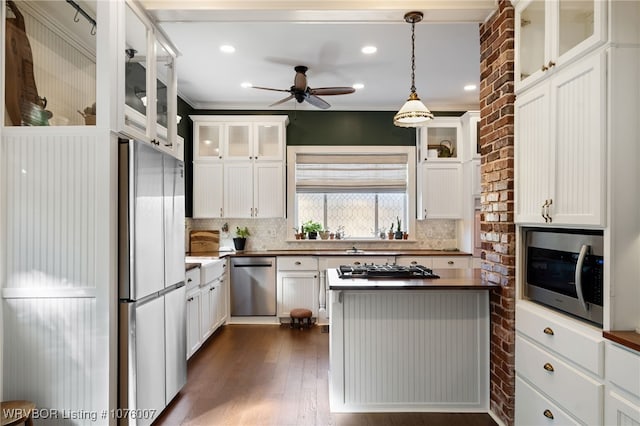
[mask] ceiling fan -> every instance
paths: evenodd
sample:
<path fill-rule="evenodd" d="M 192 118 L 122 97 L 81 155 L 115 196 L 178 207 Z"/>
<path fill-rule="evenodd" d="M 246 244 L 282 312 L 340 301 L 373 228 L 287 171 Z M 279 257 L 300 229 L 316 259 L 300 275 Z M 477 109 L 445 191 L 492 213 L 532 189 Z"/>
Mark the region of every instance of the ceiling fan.
<path fill-rule="evenodd" d="M 325 95 L 336 95 L 349 94 L 355 92 L 355 89 L 351 87 L 338 87 L 310 88 L 307 84 L 307 79 L 306 72 L 309 68 L 303 65 L 299 65 L 294 67 L 296 74 L 294 78 L 294 84 L 288 89 L 276 89 L 264 87 L 253 86 L 253 88 L 265 90 L 284 92 L 290 93 L 289 96 L 274 103 L 268 106 L 273 106 L 281 104 L 295 98 L 298 103 L 305 101 L 316 107 L 323 109 L 328 109 L 331 105 L 317 95 L 327 96 Z"/>

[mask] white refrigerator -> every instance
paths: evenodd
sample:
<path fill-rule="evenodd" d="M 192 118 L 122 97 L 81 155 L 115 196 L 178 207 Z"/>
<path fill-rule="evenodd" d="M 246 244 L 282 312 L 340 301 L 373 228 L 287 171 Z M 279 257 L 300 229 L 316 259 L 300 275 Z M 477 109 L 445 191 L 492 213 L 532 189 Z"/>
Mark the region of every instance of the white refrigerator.
<path fill-rule="evenodd" d="M 184 241 L 185 211 L 184 168 L 183 163 L 143 142 L 121 139 L 119 147 L 119 365 L 118 408 L 135 410 L 136 418 L 123 419 L 120 424 L 150 425 L 186 383 L 186 334 Z"/>

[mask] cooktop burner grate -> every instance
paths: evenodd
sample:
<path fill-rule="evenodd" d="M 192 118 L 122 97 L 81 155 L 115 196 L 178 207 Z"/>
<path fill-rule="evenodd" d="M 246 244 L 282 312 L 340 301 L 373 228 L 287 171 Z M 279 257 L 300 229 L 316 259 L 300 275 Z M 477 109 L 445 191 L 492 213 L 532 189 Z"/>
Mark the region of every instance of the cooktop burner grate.
<path fill-rule="evenodd" d="M 349 278 L 409 278 L 416 279 L 439 278 L 431 269 L 421 265 L 404 266 L 400 265 L 378 265 L 373 264 L 369 265 L 341 265 L 338 269 L 339 277 L 344 279 Z"/>

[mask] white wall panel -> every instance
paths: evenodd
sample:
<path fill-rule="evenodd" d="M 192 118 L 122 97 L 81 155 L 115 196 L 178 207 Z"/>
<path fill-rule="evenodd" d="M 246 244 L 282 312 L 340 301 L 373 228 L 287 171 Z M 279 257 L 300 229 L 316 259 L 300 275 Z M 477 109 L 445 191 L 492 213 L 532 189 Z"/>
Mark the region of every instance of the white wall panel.
<path fill-rule="evenodd" d="M 6 213 L 6 288 L 66 288 L 95 287 L 96 235 L 96 176 L 95 137 L 79 136 L 34 136 L 7 136 L 5 144 L 8 162 L 4 175 L 7 196 Z"/>
<path fill-rule="evenodd" d="M 53 409 L 76 413 L 98 411 L 96 393 L 101 378 L 97 375 L 96 310 L 96 299 L 88 298 L 75 299 L 65 298 L 43 298 L 41 299 L 7 299 L 3 300 L 4 326 L 5 331 L 3 346 L 4 359 L 3 396 L 6 400 L 23 399 L 35 401 L 38 409 Z M 88 419 L 61 419 L 47 419 L 43 424 L 87 425 L 101 423 L 100 419 L 95 423 Z"/>

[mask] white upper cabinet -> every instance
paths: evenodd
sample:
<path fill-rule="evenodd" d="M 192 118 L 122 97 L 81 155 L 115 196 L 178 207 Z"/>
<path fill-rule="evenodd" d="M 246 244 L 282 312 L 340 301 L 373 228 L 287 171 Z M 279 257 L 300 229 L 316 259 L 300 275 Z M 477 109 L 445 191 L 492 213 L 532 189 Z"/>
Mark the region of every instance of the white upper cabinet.
<path fill-rule="evenodd" d="M 463 202 L 462 165 L 459 163 L 445 163 L 437 164 L 419 164 L 420 171 L 418 208 L 418 215 L 419 219 L 461 219 L 463 216 Z"/>
<path fill-rule="evenodd" d="M 123 100 L 120 104 L 121 108 L 119 130 L 130 137 L 149 142 L 164 151 L 178 158 L 183 158 L 182 146 L 177 137 L 177 78 L 175 70 L 176 60 L 176 49 L 158 31 L 144 12 L 135 2 L 126 1 L 124 20 L 125 34 L 121 57 L 124 70 L 124 86 L 122 90 Z"/>
<path fill-rule="evenodd" d="M 602 0 L 521 0 L 516 3 L 515 20 L 516 53 L 515 80 L 516 92 L 578 57 L 606 41 L 607 2 Z"/>
<path fill-rule="evenodd" d="M 460 117 L 436 117 L 425 126 L 419 129 L 419 162 L 423 163 L 427 161 L 461 161 L 463 152 L 464 151 Z"/>
<path fill-rule="evenodd" d="M 288 116 L 207 116 L 197 115 L 191 117 L 194 123 L 194 160 L 219 161 L 283 161 L 286 142 L 285 128 L 288 123 Z"/>
<path fill-rule="evenodd" d="M 191 116 L 194 123 L 194 182 L 193 211 L 194 217 L 259 218 L 285 217 L 285 182 L 284 149 L 286 142 L 285 127 L 288 122 L 287 116 Z"/>
<path fill-rule="evenodd" d="M 599 112 L 605 101 L 605 53 L 599 53 L 585 58 L 560 71 L 549 80 L 519 96 L 516 101 L 515 135 L 517 142 L 515 149 L 516 184 L 515 219 L 517 223 L 525 224 L 603 226 L 605 221 L 605 185 L 606 137 L 604 133 L 606 117 Z"/>

